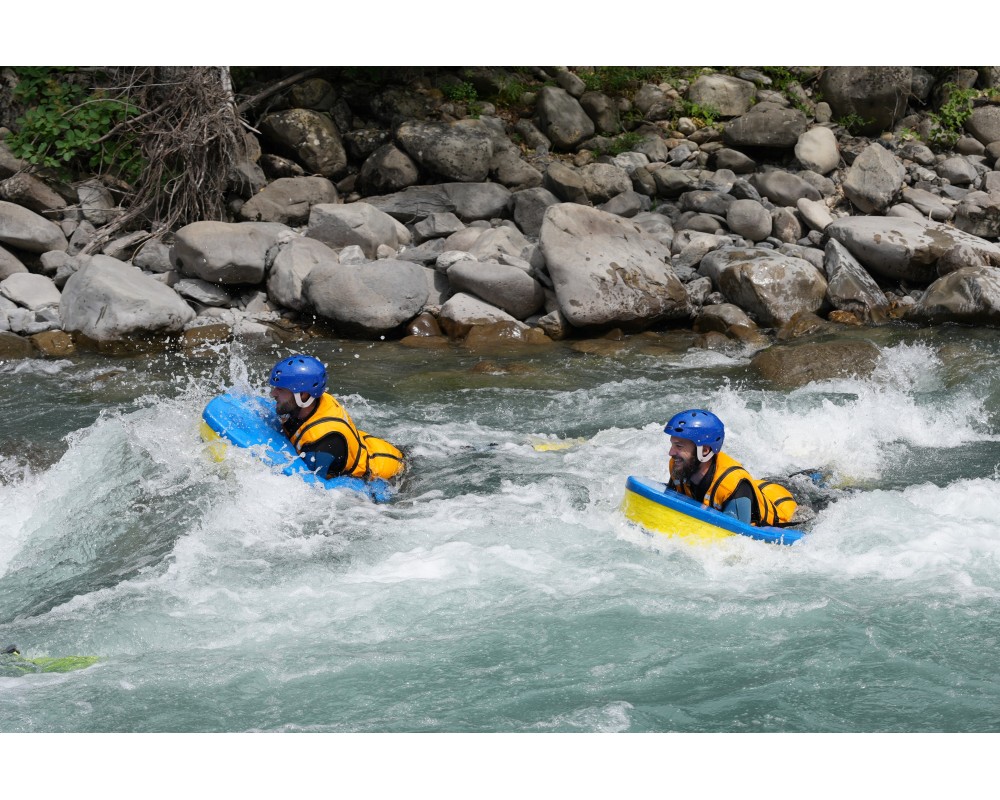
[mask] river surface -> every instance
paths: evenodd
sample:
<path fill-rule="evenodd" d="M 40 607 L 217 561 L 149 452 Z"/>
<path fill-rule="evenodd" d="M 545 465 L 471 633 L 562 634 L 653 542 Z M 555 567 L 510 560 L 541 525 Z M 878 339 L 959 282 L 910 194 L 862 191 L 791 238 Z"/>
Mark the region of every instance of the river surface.
<path fill-rule="evenodd" d="M 590 354 L 562 345 L 485 359 L 456 346 L 443 351 L 410 349 L 393 342 L 311 341 L 307 351 L 329 363 L 331 387 L 361 427 L 407 448 L 411 466 L 397 498 L 384 506 L 274 473 L 244 450 L 214 463 L 198 436 L 199 413 L 213 396 L 230 388 L 264 395 L 268 369 L 289 347 L 235 343 L 193 358 L 177 354 L 124 358 L 84 354 L 67 359 L 0 362 L 0 643 L 16 642 L 27 656 L 95 655 L 100 662 L 76 672 L 0 677 L 0 732 L 993 732 L 1000 729 L 1000 523 L 1000 340 L 995 331 L 893 328 L 861 332 L 882 349 L 882 362 L 871 379 L 831 381 L 779 392 L 752 375 L 746 354 L 689 349 L 683 337 L 646 335 Z M 824 482 L 799 489 L 817 514 L 801 544 L 785 548 L 738 537 L 704 547 L 634 528 L 618 512 L 628 474 L 663 478 L 668 444 L 662 424 L 688 406 L 712 409 L 727 423 L 726 450 L 761 477 L 817 470 Z"/>

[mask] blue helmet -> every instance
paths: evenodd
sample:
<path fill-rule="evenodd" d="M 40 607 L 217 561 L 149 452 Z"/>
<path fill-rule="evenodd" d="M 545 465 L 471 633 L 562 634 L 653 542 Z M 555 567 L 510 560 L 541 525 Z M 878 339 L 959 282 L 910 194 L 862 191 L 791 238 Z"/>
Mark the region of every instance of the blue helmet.
<path fill-rule="evenodd" d="M 690 409 L 674 415 L 665 426 L 664 432 L 670 436 L 689 440 L 700 446 L 707 446 L 716 454 L 720 452 L 725 438 L 725 430 L 722 421 L 711 412 L 699 409 Z"/>
<path fill-rule="evenodd" d="M 275 364 L 270 373 L 269 382 L 271 386 L 287 389 L 295 393 L 308 392 L 313 398 L 322 395 L 326 388 L 327 382 L 326 370 L 322 362 L 312 356 L 297 354 L 282 360 Z"/>

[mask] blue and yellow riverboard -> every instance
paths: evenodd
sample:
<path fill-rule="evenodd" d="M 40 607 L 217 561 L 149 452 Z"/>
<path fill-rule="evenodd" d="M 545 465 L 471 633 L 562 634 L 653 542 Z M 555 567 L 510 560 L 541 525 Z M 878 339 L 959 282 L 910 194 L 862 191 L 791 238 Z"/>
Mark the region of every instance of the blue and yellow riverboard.
<path fill-rule="evenodd" d="M 365 495 L 377 502 L 385 502 L 392 498 L 393 488 L 387 481 L 380 479 L 365 481 L 359 478 L 346 476 L 323 478 L 311 471 L 282 432 L 273 399 L 256 396 L 224 394 L 211 400 L 204 410 L 200 430 L 202 438 L 209 444 L 208 451 L 213 460 L 220 461 L 224 458 L 227 442 L 243 448 L 261 446 L 262 459 L 267 463 L 280 468 L 283 474 L 296 475 L 306 482 L 319 484 L 329 489 L 348 489 Z"/>
<path fill-rule="evenodd" d="M 688 537 L 699 543 L 705 543 L 735 535 L 741 535 L 771 543 L 790 545 L 802 538 L 803 532 L 787 528 L 759 527 L 746 524 L 731 516 L 710 508 L 666 487 L 664 483 L 630 475 L 627 480 L 621 510 L 628 519 L 652 531 L 668 535 Z"/>

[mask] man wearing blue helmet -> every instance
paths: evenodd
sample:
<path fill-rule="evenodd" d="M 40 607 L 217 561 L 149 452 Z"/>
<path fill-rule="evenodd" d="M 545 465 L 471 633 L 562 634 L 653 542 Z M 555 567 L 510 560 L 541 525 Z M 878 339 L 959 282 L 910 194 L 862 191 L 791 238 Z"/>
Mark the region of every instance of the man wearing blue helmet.
<path fill-rule="evenodd" d="M 344 475 L 365 479 L 393 477 L 402 471 L 404 464 L 402 452 L 388 442 L 358 429 L 348 413 L 335 397 L 326 392 L 327 374 L 323 363 L 312 356 L 297 354 L 275 363 L 270 374 L 271 396 L 276 400 L 276 411 L 282 418 L 283 430 L 309 467 L 325 478 Z"/>
<path fill-rule="evenodd" d="M 747 524 L 772 526 L 788 522 L 795 510 L 796 504 L 787 490 L 777 484 L 754 479 L 742 465 L 722 451 L 725 434 L 724 424 L 714 413 L 700 409 L 691 409 L 677 414 L 665 425 L 664 432 L 670 436 L 669 486 L 676 491 L 732 516 Z"/>

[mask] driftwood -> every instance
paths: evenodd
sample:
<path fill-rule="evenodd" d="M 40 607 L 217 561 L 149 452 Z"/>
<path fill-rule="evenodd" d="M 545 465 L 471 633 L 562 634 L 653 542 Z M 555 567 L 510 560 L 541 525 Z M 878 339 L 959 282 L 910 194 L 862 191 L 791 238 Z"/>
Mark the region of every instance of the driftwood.
<path fill-rule="evenodd" d="M 148 165 L 134 186 L 125 187 L 121 214 L 98 230 L 84 252 L 95 252 L 120 231 L 137 226 L 151 229 L 151 238 L 197 220 L 225 220 L 225 193 L 231 167 L 246 155 L 244 136 L 227 67 L 153 67 L 147 68 L 118 68 L 116 76 L 121 84 L 114 90 L 120 97 L 139 109 L 140 113 L 120 123 L 103 138 L 134 141 Z"/>

